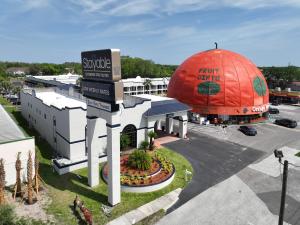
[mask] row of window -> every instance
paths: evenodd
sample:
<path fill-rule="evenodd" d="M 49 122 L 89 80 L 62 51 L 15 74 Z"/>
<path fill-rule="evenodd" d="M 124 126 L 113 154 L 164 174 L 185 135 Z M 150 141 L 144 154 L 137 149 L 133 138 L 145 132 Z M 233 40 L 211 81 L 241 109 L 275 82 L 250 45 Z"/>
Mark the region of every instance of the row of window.
<path fill-rule="evenodd" d="M 36 113 L 40 115 L 42 114 L 41 110 L 37 108 L 36 109 Z M 28 101 L 28 107 L 32 108 L 32 103 L 31 105 Z M 47 119 L 47 116 L 45 112 L 44 115 L 44 119 Z M 30 119 L 30 114 L 29 117 Z"/>

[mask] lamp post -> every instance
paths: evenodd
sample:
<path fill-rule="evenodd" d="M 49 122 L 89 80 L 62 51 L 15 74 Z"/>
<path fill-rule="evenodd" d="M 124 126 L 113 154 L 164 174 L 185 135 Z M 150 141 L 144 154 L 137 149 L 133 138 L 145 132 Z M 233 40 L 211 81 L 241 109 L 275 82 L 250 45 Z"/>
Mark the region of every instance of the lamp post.
<path fill-rule="evenodd" d="M 279 220 L 278 225 L 283 225 L 284 213 L 285 207 L 286 189 L 287 184 L 288 170 L 288 162 L 289 161 L 285 160 L 284 161 L 283 177 L 282 184 L 281 200 L 279 216 Z M 279 163 L 282 164 L 281 159 L 282 158 L 284 157 L 282 151 L 276 150 L 274 150 L 274 153 L 275 157 L 279 159 Z"/>

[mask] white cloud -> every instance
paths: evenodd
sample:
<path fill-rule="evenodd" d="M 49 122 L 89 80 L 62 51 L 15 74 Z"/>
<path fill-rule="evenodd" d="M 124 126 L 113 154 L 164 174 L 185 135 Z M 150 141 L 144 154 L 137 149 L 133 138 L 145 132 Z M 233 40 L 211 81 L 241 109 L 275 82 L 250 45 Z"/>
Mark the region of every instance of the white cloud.
<path fill-rule="evenodd" d="M 216 9 L 224 7 L 247 9 L 253 9 L 269 7 L 280 7 L 284 6 L 293 7 L 300 7 L 300 0 L 166 0 L 105 0 L 101 1 L 93 0 L 69 0 L 72 4 L 80 5 L 86 12 L 112 15 L 119 16 L 124 16 L 147 15 L 171 14 L 187 12 L 208 9 Z"/>
<path fill-rule="evenodd" d="M 24 9 L 29 10 L 33 9 L 42 8 L 49 6 L 49 0 L 24 0 L 22 1 Z"/>

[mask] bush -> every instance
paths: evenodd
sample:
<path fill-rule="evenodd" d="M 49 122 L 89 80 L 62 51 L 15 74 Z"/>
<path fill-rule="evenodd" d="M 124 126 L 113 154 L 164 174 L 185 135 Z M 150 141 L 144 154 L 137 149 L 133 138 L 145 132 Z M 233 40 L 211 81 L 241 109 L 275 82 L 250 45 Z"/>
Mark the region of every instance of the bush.
<path fill-rule="evenodd" d="M 12 206 L 8 205 L 0 205 L 0 225 L 11 225 L 15 224 L 14 221 L 15 216 L 14 209 L 13 210 Z"/>
<path fill-rule="evenodd" d="M 149 146 L 149 142 L 145 140 L 146 141 L 142 141 L 140 144 L 140 149 L 144 150 L 145 152 L 147 150 Z"/>
<path fill-rule="evenodd" d="M 41 221 L 29 218 L 23 218 L 25 217 L 18 218 L 15 213 L 14 209 L 12 206 L 5 204 L 7 205 L 0 205 L 0 225 L 45 225 L 50 223 L 45 223 Z M 50 224 L 52 224 L 51 222 Z"/>
<path fill-rule="evenodd" d="M 130 144 L 130 140 L 129 136 L 125 134 L 121 134 L 120 139 L 120 148 L 123 149 L 129 146 Z"/>
<path fill-rule="evenodd" d="M 150 156 L 147 152 L 139 150 L 135 150 L 134 152 L 130 154 L 128 160 L 127 164 L 129 167 L 141 170 L 146 170 L 150 168 L 152 160 Z"/>

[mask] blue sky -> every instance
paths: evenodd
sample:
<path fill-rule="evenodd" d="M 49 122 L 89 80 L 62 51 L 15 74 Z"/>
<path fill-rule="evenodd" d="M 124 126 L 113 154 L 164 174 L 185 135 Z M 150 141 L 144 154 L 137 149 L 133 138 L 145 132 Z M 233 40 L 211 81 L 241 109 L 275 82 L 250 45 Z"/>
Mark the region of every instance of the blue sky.
<path fill-rule="evenodd" d="M 219 43 L 219 48 L 231 50 L 246 56 L 259 66 L 285 66 L 289 64 L 300 66 L 300 0 L 130 0 L 0 0 L 0 61 L 48 62 L 61 63 L 68 61 L 80 61 L 80 51 L 110 48 L 121 48 L 121 54 L 150 59 L 157 63 L 166 64 L 179 64 L 194 53 L 213 48 L 215 41 Z"/>

